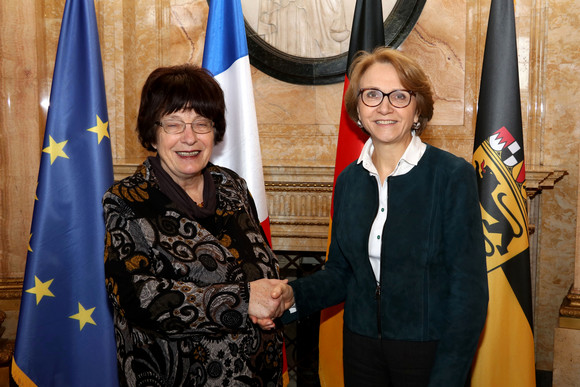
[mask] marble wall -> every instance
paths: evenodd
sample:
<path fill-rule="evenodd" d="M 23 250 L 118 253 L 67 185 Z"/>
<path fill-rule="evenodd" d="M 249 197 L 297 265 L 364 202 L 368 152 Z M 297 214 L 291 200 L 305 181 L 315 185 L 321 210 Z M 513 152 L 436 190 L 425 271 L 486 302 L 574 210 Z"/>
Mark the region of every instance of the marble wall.
<path fill-rule="evenodd" d="M 536 89 L 525 110 L 535 113 L 528 120 L 528 133 L 535 133 L 528 143 L 532 150 L 532 164 L 564 169 L 569 173 L 552 189 L 543 191 L 540 196 L 541 212 L 538 227 L 539 232 L 536 306 L 535 313 L 536 354 L 538 369 L 548 369 L 553 360 L 553 334 L 558 318 L 557 310 L 573 281 L 574 274 L 575 232 L 577 217 L 578 179 L 578 145 L 580 138 L 580 110 L 576 101 L 580 88 L 580 22 L 580 13 L 575 0 L 535 1 L 529 16 L 522 20 L 521 25 L 529 25 L 530 31 L 529 41 L 532 54 L 529 59 L 530 63 L 537 67 Z"/>
<path fill-rule="evenodd" d="M 573 280 L 578 187 L 578 149 L 580 108 L 575 99 L 580 89 L 579 63 L 580 11 L 573 0 L 517 0 L 516 17 L 520 63 L 520 79 L 528 177 L 536 195 L 530 202 L 531 213 L 536 221 L 533 235 L 535 330 L 537 368 L 552 370 L 554 333 L 558 320 L 558 309 Z M 5 335 L 13 337 L 17 319 L 19 284 L 23 276 L 43 130 L 64 0 L 0 0 L 0 145 L 0 308 L 8 312 Z M 273 219 L 274 248 L 293 247 L 324 250 L 330 196 L 343 85 L 306 86 L 290 84 L 273 78 L 253 68 L 252 73 L 263 160 L 267 183 L 270 214 Z M 101 42 L 114 161 L 117 174 L 127 173 L 147 155 L 136 140 L 134 130 L 140 88 L 147 75 L 156 67 L 187 62 L 201 65 L 208 7 L 206 0 L 95 0 Z M 423 136 L 424 140 L 471 160 L 477 97 L 490 0 L 428 0 L 415 28 L 401 47 L 423 65 L 435 87 L 436 101 L 434 118 Z M 310 242 L 304 247 L 293 236 L 309 236 Z M 287 204 L 297 195 L 304 195 L 293 205 Z"/>

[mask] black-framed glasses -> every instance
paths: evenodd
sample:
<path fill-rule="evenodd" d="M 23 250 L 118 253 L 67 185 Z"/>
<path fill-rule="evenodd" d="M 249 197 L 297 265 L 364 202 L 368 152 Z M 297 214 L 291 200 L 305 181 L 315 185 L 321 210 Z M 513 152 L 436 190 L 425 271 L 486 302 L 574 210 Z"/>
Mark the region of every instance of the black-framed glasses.
<path fill-rule="evenodd" d="M 404 108 L 408 106 L 411 102 L 411 98 L 415 93 L 409 90 L 394 90 L 388 93 L 385 93 L 378 89 L 374 88 L 363 88 L 359 90 L 359 95 L 362 101 L 366 106 L 373 107 L 379 106 L 382 102 L 385 96 L 394 108 Z"/>
<path fill-rule="evenodd" d="M 214 127 L 214 123 L 208 119 L 204 118 L 202 119 L 198 119 L 190 123 L 187 123 L 181 120 L 175 119 L 162 119 L 161 121 L 157 121 L 156 124 L 162 127 L 164 131 L 168 134 L 180 134 L 184 132 L 187 125 L 190 124 L 194 132 L 198 134 L 206 134 L 212 131 Z"/>

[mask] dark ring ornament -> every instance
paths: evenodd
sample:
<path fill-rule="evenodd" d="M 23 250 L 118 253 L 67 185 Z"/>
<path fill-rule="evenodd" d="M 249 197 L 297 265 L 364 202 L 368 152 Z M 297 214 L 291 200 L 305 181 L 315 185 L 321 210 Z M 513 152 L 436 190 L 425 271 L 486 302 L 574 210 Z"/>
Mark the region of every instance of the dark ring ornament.
<path fill-rule="evenodd" d="M 300 57 L 288 54 L 272 46 L 261 39 L 246 20 L 245 22 L 250 62 L 256 68 L 272 77 L 289 83 L 305 85 L 323 85 L 343 82 L 347 64 L 347 52 L 335 56 L 320 58 L 312 58 Z M 426 0 L 398 0 L 384 23 L 385 39 L 386 45 L 395 48 L 402 44 L 414 27 L 423 9 Z"/>

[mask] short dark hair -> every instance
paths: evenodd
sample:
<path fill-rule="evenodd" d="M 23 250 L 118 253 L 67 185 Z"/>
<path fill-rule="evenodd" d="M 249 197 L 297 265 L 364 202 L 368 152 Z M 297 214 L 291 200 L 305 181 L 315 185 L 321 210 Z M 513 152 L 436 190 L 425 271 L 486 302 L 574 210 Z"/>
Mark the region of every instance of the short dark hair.
<path fill-rule="evenodd" d="M 431 84 L 427 76 L 417 62 L 400 51 L 386 47 L 379 47 L 370 52 L 362 51 L 358 52 L 350 67 L 349 74 L 349 84 L 345 96 L 345 108 L 349 116 L 354 122 L 358 122 L 358 114 L 357 110 L 360 79 L 372 64 L 379 63 L 389 63 L 394 67 L 404 88 L 413 91 L 416 97 L 417 112 L 419 116 L 419 128 L 415 130 L 417 134 L 421 134 L 425 128 L 428 121 L 432 118 L 434 101 Z"/>
<path fill-rule="evenodd" d="M 150 151 L 156 151 L 152 144 L 155 144 L 159 127 L 156 123 L 164 116 L 178 111 L 192 109 L 198 114 L 213 121 L 215 129 L 214 144 L 222 142 L 226 127 L 224 94 L 221 88 L 210 72 L 203 68 L 189 64 L 157 68 L 149 75 L 142 89 L 140 105 L 137 120 L 137 131 L 139 140 L 143 147 Z"/>

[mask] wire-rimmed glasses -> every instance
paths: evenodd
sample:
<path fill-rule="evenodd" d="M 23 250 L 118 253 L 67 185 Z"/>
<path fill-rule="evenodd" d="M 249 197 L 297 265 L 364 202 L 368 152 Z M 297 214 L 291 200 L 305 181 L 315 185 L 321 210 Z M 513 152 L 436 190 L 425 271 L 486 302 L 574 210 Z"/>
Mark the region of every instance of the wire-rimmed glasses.
<path fill-rule="evenodd" d="M 175 119 L 162 119 L 161 121 L 157 121 L 156 124 L 162 127 L 164 131 L 168 134 L 180 134 L 184 132 L 187 125 L 190 124 L 194 132 L 198 134 L 206 134 L 212 131 L 214 127 L 213 122 L 208 119 L 204 118 L 202 119 L 198 119 L 190 123 L 187 123 L 181 120 Z"/>

